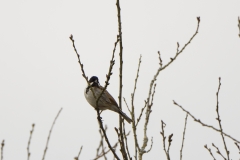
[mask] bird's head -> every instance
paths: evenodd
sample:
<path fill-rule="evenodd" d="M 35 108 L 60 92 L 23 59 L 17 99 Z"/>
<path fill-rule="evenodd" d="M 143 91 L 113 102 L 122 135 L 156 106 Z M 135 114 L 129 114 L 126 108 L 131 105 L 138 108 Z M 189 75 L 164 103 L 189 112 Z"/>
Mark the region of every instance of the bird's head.
<path fill-rule="evenodd" d="M 92 76 L 89 81 L 90 86 L 98 86 L 99 85 L 99 81 L 97 76 Z"/>

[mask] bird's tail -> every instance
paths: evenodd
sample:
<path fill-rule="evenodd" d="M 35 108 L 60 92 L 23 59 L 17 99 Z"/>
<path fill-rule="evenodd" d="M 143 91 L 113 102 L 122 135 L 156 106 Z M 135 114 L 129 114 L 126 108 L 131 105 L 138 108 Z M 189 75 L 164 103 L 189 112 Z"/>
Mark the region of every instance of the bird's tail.
<path fill-rule="evenodd" d="M 128 117 L 125 113 L 120 110 L 119 109 L 119 113 L 130 125 L 132 121 L 132 119 Z"/>

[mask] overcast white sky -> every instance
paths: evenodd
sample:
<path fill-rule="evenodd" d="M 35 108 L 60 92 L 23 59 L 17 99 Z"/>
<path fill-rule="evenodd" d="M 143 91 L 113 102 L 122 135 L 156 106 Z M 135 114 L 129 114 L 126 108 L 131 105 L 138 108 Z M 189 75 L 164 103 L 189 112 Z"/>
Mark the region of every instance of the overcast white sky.
<path fill-rule="evenodd" d="M 81 159 L 94 159 L 99 141 L 98 125 L 95 111 L 86 101 L 83 94 L 86 83 L 81 75 L 80 68 L 69 37 L 73 33 L 77 48 L 84 64 L 86 74 L 90 76 L 95 75 L 99 77 L 100 83 L 104 83 L 117 33 L 117 15 L 115 1 L 107 0 L 75 1 L 71 0 L 65 1 L 48 1 L 12 0 L 10 1 L 0 1 L 0 130 L 0 141 L 5 140 L 4 155 L 4 160 L 21 159 L 27 159 L 27 144 L 32 123 L 36 124 L 32 139 L 30 151 L 32 160 L 41 159 L 52 122 L 61 107 L 63 110 L 57 121 L 50 141 L 46 159 L 53 160 L 60 160 L 73 159 L 83 144 Z M 225 132 L 240 140 L 239 116 L 240 112 L 240 78 L 239 73 L 240 45 L 239 30 L 237 26 L 237 19 L 240 14 L 240 0 L 216 1 L 177 0 L 169 1 L 154 0 L 144 1 L 129 1 L 121 0 L 124 54 L 123 87 L 123 95 L 130 105 L 130 96 L 132 92 L 139 56 L 142 55 L 142 62 L 135 103 L 138 114 L 141 110 L 147 95 L 150 82 L 158 67 L 158 58 L 157 51 L 161 52 L 164 65 L 175 55 L 177 41 L 181 48 L 196 30 L 197 23 L 196 16 L 201 17 L 199 33 L 192 42 L 172 65 L 161 73 L 158 77 L 153 109 L 151 116 L 148 133 L 149 138 L 153 137 L 154 142 L 152 151 L 144 156 L 145 159 L 166 159 L 162 146 L 162 138 L 159 133 L 161 119 L 167 124 L 165 131 L 167 135 L 174 133 L 173 140 L 170 152 L 172 159 L 178 159 L 184 123 L 185 113 L 177 107 L 173 105 L 172 100 L 176 101 L 197 117 L 208 124 L 218 127 L 216 119 L 216 93 L 218 85 L 218 77 L 222 76 L 222 86 L 220 92 L 220 112 L 223 128 Z M 189 117 L 187 127 L 183 159 L 199 159 L 211 160 L 212 158 L 203 146 L 207 144 L 215 143 L 225 155 L 220 134 L 215 132 L 196 123 Z M 114 128 L 118 126 L 118 119 L 115 113 L 107 111 L 102 114 L 104 124 L 108 125 L 108 134 L 112 145 L 118 140 Z M 117 99 L 118 95 L 118 79 L 119 63 L 117 50 L 116 62 L 108 91 Z M 239 159 L 238 151 L 233 142 L 226 137 L 231 159 Z M 133 156 L 133 134 L 129 136 L 130 150 Z M 138 129 L 140 145 L 142 142 L 142 126 Z M 127 108 L 123 106 L 124 112 L 128 114 Z M 212 148 L 217 159 L 221 159 Z M 127 130 L 131 129 L 131 125 L 127 125 Z"/>

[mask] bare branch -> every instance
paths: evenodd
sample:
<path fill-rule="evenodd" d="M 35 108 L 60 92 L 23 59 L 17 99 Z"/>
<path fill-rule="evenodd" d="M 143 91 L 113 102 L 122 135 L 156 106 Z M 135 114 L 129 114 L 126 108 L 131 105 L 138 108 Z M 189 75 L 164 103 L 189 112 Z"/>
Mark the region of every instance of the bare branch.
<path fill-rule="evenodd" d="M 239 34 L 239 38 L 240 36 L 240 17 L 238 17 L 238 22 Z"/>
<path fill-rule="evenodd" d="M 32 130 L 30 131 L 30 135 L 27 147 L 27 156 L 28 158 L 26 159 L 30 160 L 30 154 L 31 156 L 30 149 L 30 145 L 32 136 L 34 129 L 35 124 L 32 124 Z"/>
<path fill-rule="evenodd" d="M 130 133 L 130 130 L 126 135 L 125 128 L 125 123 L 123 123 L 123 127 L 124 137 L 126 144 L 125 143 L 126 147 L 125 145 L 127 153 L 129 160 L 132 160 L 128 147 L 128 144 L 127 137 Z"/>
<path fill-rule="evenodd" d="M 182 48 L 180 51 L 177 47 L 177 50 L 176 55 L 172 58 L 170 59 L 172 60 L 165 65 L 163 67 L 161 64 L 161 58 L 158 59 L 160 59 L 160 66 L 157 71 L 152 80 L 150 84 L 149 90 L 148 97 L 146 101 L 147 103 L 146 116 L 146 120 L 144 126 L 144 136 L 143 145 L 139 153 L 139 159 L 141 160 L 144 152 L 143 152 L 147 144 L 148 139 L 146 135 L 146 132 L 150 116 L 152 103 L 151 98 L 154 94 L 152 91 L 155 87 L 155 85 L 154 85 L 160 72 L 161 71 L 168 67 L 176 59 L 185 49 L 191 42 L 196 35 L 197 35 L 199 28 L 200 21 L 200 17 L 197 17 L 198 25 L 197 23 L 197 28 L 194 34 L 193 35 L 189 40 Z M 160 54 L 158 52 L 159 56 L 160 57 Z M 178 46 L 179 48 L 179 43 Z M 153 98 L 152 99 L 153 101 Z"/>
<path fill-rule="evenodd" d="M 168 141 L 168 148 L 167 151 L 169 155 L 169 153 L 171 144 L 173 135 L 172 133 L 170 136 L 169 134 Z"/>
<path fill-rule="evenodd" d="M 107 87 L 109 84 L 110 78 L 112 74 L 113 65 L 115 64 L 114 58 L 116 47 L 119 41 L 119 37 L 117 35 L 117 39 L 115 43 L 114 44 L 114 48 L 112 54 L 112 59 L 110 60 L 110 64 L 108 74 L 107 73 L 106 78 L 105 85 L 102 91 L 98 97 L 96 101 L 96 106 L 98 106 L 98 102 L 100 99 L 102 95 L 107 88 Z"/>
<path fill-rule="evenodd" d="M 119 55 L 120 66 L 119 69 L 119 101 L 119 108 L 122 109 L 122 89 L 123 85 L 122 81 L 123 73 L 123 47 L 122 30 L 121 14 L 120 1 L 118 0 L 116 0 L 117 12 L 118 22 L 118 26 L 119 44 L 120 44 L 119 47 L 120 50 Z M 124 160 L 128 160 L 124 142 L 123 127 L 122 129 L 124 121 L 119 114 L 119 128 L 121 140 L 120 146 L 121 148 L 120 150 L 122 154 Z"/>
<path fill-rule="evenodd" d="M 93 160 L 96 160 L 104 156 L 112 150 L 109 149 L 103 153 L 101 153 L 101 154 L 96 156 Z M 113 149 L 115 150 L 117 146 L 118 142 L 116 143 L 115 144 L 114 146 L 113 144 Z M 115 160 L 115 157 L 114 158 Z"/>
<path fill-rule="evenodd" d="M 139 159 L 141 160 L 144 153 L 146 153 L 145 149 L 147 146 L 148 140 L 147 133 L 147 129 L 150 117 L 151 112 L 152 112 L 151 108 L 153 104 L 154 94 L 155 94 L 156 84 L 154 84 L 153 92 L 151 93 L 150 94 L 146 102 L 148 103 L 144 104 L 148 106 L 147 107 L 145 114 L 146 112 L 146 116 L 144 126 L 144 133 L 143 144 L 140 151 L 139 152 Z"/>
<path fill-rule="evenodd" d="M 107 160 L 106 153 L 105 154 L 105 149 L 104 145 L 103 138 L 104 137 L 101 131 L 102 130 L 99 130 L 101 137 L 101 142 L 100 140 L 102 151 L 102 153 L 105 160 Z M 105 126 L 105 132 L 107 130 L 107 126 Z"/>
<path fill-rule="evenodd" d="M 129 113 L 131 113 L 132 121 L 133 121 L 132 123 L 132 127 L 134 136 L 135 150 L 135 159 L 137 158 L 137 154 L 138 150 L 140 150 L 137 138 L 137 132 L 136 134 L 137 126 L 137 125 L 141 117 L 143 110 L 142 111 L 139 118 L 137 119 L 137 123 L 136 125 L 135 117 L 135 113 L 134 100 L 135 94 L 137 83 L 139 77 L 139 73 L 140 69 L 141 61 L 142 56 L 140 54 L 138 66 L 137 73 L 135 80 L 133 92 L 131 95 L 131 99 L 132 111 Z"/>
<path fill-rule="evenodd" d="M 179 46 L 180 48 L 179 42 L 177 42 L 177 52 L 176 53 L 180 52 L 179 51 Z"/>
<path fill-rule="evenodd" d="M 52 131 L 56 121 L 62 110 L 62 108 L 61 108 L 58 113 L 53 122 L 50 130 L 49 133 L 47 140 L 46 146 L 44 152 L 42 159 L 43 160 L 45 159 L 46 154 L 48 147 L 48 145 Z"/>
<path fill-rule="evenodd" d="M 74 160 L 79 160 L 79 159 L 83 146 L 81 146 L 78 154 L 77 157 L 74 158 Z"/>
<path fill-rule="evenodd" d="M 179 52 L 179 43 L 177 43 L 177 50 L 176 55 L 172 58 L 171 59 L 168 63 L 159 69 L 160 71 L 165 69 L 166 68 L 175 60 L 176 60 L 176 59 L 179 55 L 180 54 L 183 52 L 186 47 L 190 44 L 193 39 L 197 34 L 199 29 L 200 21 L 200 17 L 197 17 L 198 25 L 197 23 L 197 28 L 195 32 L 191 38 L 189 40 L 182 48 Z"/>
<path fill-rule="evenodd" d="M 99 150 L 102 148 L 103 148 L 102 153 L 104 149 L 103 146 L 103 142 L 104 136 L 101 131 L 101 129 L 99 129 L 99 133 L 101 137 L 98 148 L 97 148 L 96 152 L 96 156 L 97 158 L 99 154 Z M 107 129 L 107 126 L 105 126 L 105 133 Z"/>
<path fill-rule="evenodd" d="M 1 159 L 0 160 L 3 160 L 3 151 L 5 143 L 5 142 L 6 141 L 2 140 L 1 147 Z"/>
<path fill-rule="evenodd" d="M 106 134 L 105 130 L 104 130 L 100 115 L 98 107 L 97 110 L 98 118 L 97 118 L 101 129 L 105 138 L 105 140 L 107 143 L 109 148 L 112 152 L 114 156 L 117 160 L 120 160 L 116 153 L 115 152 L 115 151 L 111 145 Z"/>
<path fill-rule="evenodd" d="M 216 148 L 217 151 L 215 152 L 218 153 L 220 156 L 221 154 L 221 157 L 225 160 L 227 159 L 222 155 L 222 154 L 217 146 L 214 145 L 214 143 L 212 143 L 212 146 Z"/>
<path fill-rule="evenodd" d="M 162 61 L 160 51 L 158 51 L 159 59 L 159 63 L 161 69 L 162 67 Z"/>
<path fill-rule="evenodd" d="M 165 142 L 166 138 L 165 134 L 164 129 L 166 125 L 161 119 L 161 126 L 162 132 L 159 133 L 162 135 L 163 139 L 163 148 L 167 158 L 167 160 L 170 160 L 170 156 L 168 151 L 167 153 L 166 145 Z"/>
<path fill-rule="evenodd" d="M 104 88 L 99 96 L 100 97 L 96 97 L 96 96 L 93 90 L 91 89 L 92 92 L 94 97 L 95 97 L 96 101 L 96 105 L 97 117 L 99 124 L 100 127 L 103 132 L 104 136 L 109 148 L 110 148 L 112 152 L 115 157 L 115 158 L 119 160 L 119 159 L 111 145 L 104 130 L 100 115 L 98 106 L 98 102 L 103 93 L 106 89 L 109 84 L 110 76 L 112 75 L 111 70 L 112 72 L 112 68 L 114 64 L 114 55 L 116 47 L 117 44 L 119 40 L 118 35 L 117 37 L 117 41 L 115 43 L 112 56 L 112 60 L 110 62 L 109 72 L 108 73 L 106 77 L 107 77 L 107 81 L 106 79 Z M 78 58 L 78 61 L 80 65 L 82 73 L 82 75 L 85 79 L 89 86 L 89 84 L 88 79 L 86 75 L 85 74 L 83 67 L 83 64 L 81 63 L 80 56 L 77 51 L 76 47 L 75 46 L 74 40 L 72 35 L 71 34 L 70 38 L 73 44 L 73 47 Z"/>
<path fill-rule="evenodd" d="M 149 149 L 149 150 L 146 151 L 146 153 L 149 153 L 151 151 L 153 144 L 153 136 L 151 139 L 151 145 Z"/>
<path fill-rule="evenodd" d="M 121 138 L 121 134 L 120 134 L 118 129 L 115 127 L 115 131 L 116 131 L 118 137 L 118 141 L 120 145 L 120 149 L 121 152 L 122 152 L 121 148 L 125 147 L 126 146 L 121 146 L 122 145 L 123 145 Z M 124 154 L 123 152 L 122 154 Z"/>
<path fill-rule="evenodd" d="M 154 96 L 155 94 L 156 84 L 155 82 L 153 92 L 151 96 L 150 105 L 151 107 L 153 104 Z"/>
<path fill-rule="evenodd" d="M 214 156 L 211 151 L 211 149 L 206 146 L 208 145 L 205 145 L 204 148 L 206 148 L 209 152 L 211 156 L 212 156 L 214 160 L 216 160 Z"/>
<path fill-rule="evenodd" d="M 237 142 L 233 143 L 236 145 L 239 151 L 239 155 L 240 153 L 240 147 Z"/>
<path fill-rule="evenodd" d="M 102 95 L 105 91 L 106 90 L 108 85 L 109 85 L 109 81 L 112 74 L 113 65 L 115 64 L 114 57 L 115 52 L 117 44 L 118 44 L 119 40 L 119 36 L 117 36 L 117 40 L 114 44 L 114 48 L 112 54 L 112 58 L 110 62 L 110 65 L 108 73 L 106 76 L 105 86 L 104 86 L 102 91 L 98 97 L 97 99 L 95 96 L 94 96 L 96 99 L 96 106 L 97 106 L 96 108 L 99 125 L 102 131 L 105 138 L 106 143 L 107 141 L 108 146 L 112 152 L 116 159 L 120 159 L 119 158 L 115 152 L 115 151 L 111 145 L 109 141 L 105 131 L 103 127 L 102 121 L 100 115 L 99 109 L 98 107 L 98 103 Z M 94 93 L 92 89 L 93 95 Z"/>
<path fill-rule="evenodd" d="M 88 84 L 88 78 L 85 74 L 84 67 L 83 69 L 83 64 L 81 62 L 80 55 L 79 55 L 75 46 L 75 43 L 73 42 L 75 42 L 73 38 L 73 35 L 69 35 L 71 36 L 69 37 L 72 42 L 73 46 L 74 49 L 78 59 L 78 62 L 80 66 L 82 73 L 82 75 L 85 79 Z"/>
<path fill-rule="evenodd" d="M 186 114 L 185 122 L 184 129 L 183 133 L 182 144 L 180 152 L 180 160 L 182 160 L 182 153 L 184 145 L 185 135 L 187 122 L 188 114 Z"/>
<path fill-rule="evenodd" d="M 129 107 L 126 101 L 125 97 L 123 97 L 125 104 L 126 105 L 129 112 L 131 114 L 130 108 Z"/>
<path fill-rule="evenodd" d="M 143 112 L 147 106 L 147 101 L 145 101 L 145 104 L 141 110 L 141 111 L 138 118 L 137 119 L 136 128 L 138 126 L 139 122 L 141 119 Z"/>
<path fill-rule="evenodd" d="M 196 122 L 200 123 L 202 126 L 210 128 L 218 132 L 221 132 L 219 129 L 217 129 L 214 127 L 205 123 L 201 122 L 201 120 L 196 118 L 188 111 L 178 104 L 173 100 L 174 105 L 178 106 L 179 107 L 185 112 L 189 114 L 194 120 Z M 222 132 L 224 135 L 229 138 L 232 139 L 232 140 L 238 142 L 236 143 L 240 143 L 240 141 L 239 141 L 228 134 L 223 132 Z"/>
<path fill-rule="evenodd" d="M 137 84 L 138 79 L 139 77 L 139 73 L 140 69 L 141 61 L 142 56 L 140 54 L 139 61 L 137 70 L 137 74 L 135 80 L 133 92 L 131 95 L 132 110 L 131 114 L 133 122 L 132 126 L 133 125 L 137 126 L 139 121 L 140 121 L 140 120 L 142 113 L 142 111 L 138 119 L 137 120 L 137 124 L 135 121 L 135 112 L 134 101 L 135 95 Z"/>
<path fill-rule="evenodd" d="M 110 152 L 108 151 L 112 151 L 109 149 L 106 151 L 105 152 L 104 142 L 103 138 L 104 140 L 104 136 L 100 128 L 99 131 L 101 138 L 99 145 L 97 149 L 96 158 L 95 156 L 94 160 L 100 159 L 98 158 L 104 157 L 105 160 L 107 159 L 106 155 Z M 114 150 L 114 152 L 117 146 L 118 142 L 117 141 L 113 147 L 112 147 Z M 107 126 L 105 126 L 105 131 L 107 131 Z M 102 149 L 101 153 L 99 153 L 99 150 Z"/>
<path fill-rule="evenodd" d="M 225 150 L 227 155 L 228 160 L 229 160 L 229 152 L 227 148 L 227 147 L 223 133 L 223 129 L 222 128 L 220 116 L 219 111 L 219 94 L 221 83 L 221 79 L 219 76 L 219 83 L 218 90 L 216 94 L 217 100 L 216 113 L 217 111 L 217 120 L 219 123 L 220 131 L 221 135 L 224 145 Z"/>
<path fill-rule="evenodd" d="M 100 98 L 104 92 L 107 88 L 108 84 L 109 86 L 109 81 L 112 74 L 112 70 L 114 63 L 115 65 L 114 56 L 117 44 L 119 42 L 119 38 L 117 35 L 117 40 L 114 45 L 113 53 L 112 54 L 112 58 L 110 62 L 110 65 L 108 73 L 106 76 L 107 80 L 106 78 L 105 85 L 102 91 L 96 100 L 96 104 L 97 108 L 96 109 L 98 118 L 97 118 L 101 129 L 105 138 L 105 140 L 107 143 L 109 148 L 112 152 L 115 158 L 119 160 L 119 158 L 115 152 L 115 151 L 111 145 L 109 141 L 105 131 L 103 127 L 102 121 L 100 115 L 99 109 L 98 107 L 98 103 L 100 99 Z"/>
<path fill-rule="evenodd" d="M 133 130 L 135 130 L 135 134 L 136 134 L 136 130 L 139 122 L 140 122 L 142 115 L 142 114 L 145 109 L 147 105 L 146 101 L 145 104 L 145 105 L 141 110 L 139 117 L 137 119 L 137 123 L 135 120 L 135 114 L 134 110 L 135 110 L 134 104 L 134 100 L 135 94 L 137 83 L 139 77 L 139 73 L 140 69 L 141 61 L 142 56 L 140 55 L 138 66 L 137 73 L 135 80 L 134 89 L 133 93 L 131 95 L 132 101 L 131 99 L 132 105 L 132 118 L 134 121 L 133 126 Z M 138 137 L 134 136 L 135 137 L 134 141 L 135 139 L 135 157 L 137 154 L 137 149 L 136 151 L 137 147 L 139 150 L 138 140 L 137 142 L 137 138 Z"/>

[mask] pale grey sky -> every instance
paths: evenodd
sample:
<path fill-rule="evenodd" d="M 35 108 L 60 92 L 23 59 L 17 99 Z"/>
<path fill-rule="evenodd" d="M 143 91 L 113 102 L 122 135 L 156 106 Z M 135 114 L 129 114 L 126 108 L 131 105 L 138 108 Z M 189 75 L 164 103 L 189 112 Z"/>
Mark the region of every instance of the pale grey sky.
<path fill-rule="evenodd" d="M 57 121 L 50 141 L 46 159 L 53 160 L 73 159 L 77 154 L 81 145 L 83 145 L 81 159 L 93 159 L 100 139 L 95 111 L 86 101 L 83 94 L 86 83 L 81 75 L 80 68 L 69 37 L 72 33 L 83 62 L 86 73 L 89 77 L 93 75 L 98 76 L 103 86 L 117 32 L 117 15 L 115 1 L 109 0 L 75 1 L 71 0 L 65 1 L 47 1 L 13 0 L 11 1 L 0 1 L 0 90 L 0 141 L 5 140 L 4 155 L 4 160 L 17 159 L 27 159 L 27 144 L 32 123 L 36 124 L 32 139 L 30 151 L 32 160 L 41 159 L 46 142 L 47 136 L 53 120 L 61 106 L 63 110 Z M 147 95 L 150 82 L 158 67 L 158 58 L 157 51 L 161 52 L 163 63 L 167 63 L 175 54 L 178 41 L 181 48 L 189 39 L 196 30 L 197 22 L 196 17 L 201 16 L 199 33 L 188 47 L 170 67 L 160 73 L 157 82 L 157 88 L 148 133 L 149 138 L 153 137 L 154 142 L 152 151 L 144 156 L 145 159 L 166 159 L 162 146 L 162 138 L 159 132 L 161 119 L 167 124 L 165 134 L 174 134 L 170 152 L 173 159 L 178 159 L 184 124 L 185 113 L 172 104 L 172 100 L 176 101 L 197 117 L 208 124 L 218 127 L 216 119 L 216 93 L 218 85 L 218 77 L 222 76 L 222 86 L 220 92 L 220 112 L 224 131 L 239 140 L 240 130 L 239 126 L 240 100 L 240 78 L 239 73 L 240 45 L 239 30 L 237 26 L 237 19 L 240 14 L 240 0 L 220 1 L 208 1 L 184 0 L 162 1 L 158 0 L 142 1 L 125 1 L 121 1 L 122 15 L 124 56 L 123 95 L 130 105 L 130 96 L 132 92 L 139 56 L 142 55 L 142 62 L 139 82 L 137 89 L 135 105 L 138 114 L 143 106 Z M 189 116 L 183 153 L 184 160 L 200 159 L 211 160 L 212 158 L 203 146 L 215 143 L 224 152 L 220 134 L 195 123 Z M 104 124 L 108 125 L 108 134 L 112 144 L 118 140 L 114 128 L 119 124 L 115 113 L 107 111 L 102 114 Z M 118 95 L 118 79 L 119 63 L 117 50 L 116 62 L 108 91 L 117 99 Z M 232 159 L 239 159 L 238 151 L 232 141 L 226 138 Z M 130 150 L 133 154 L 133 134 L 129 136 Z M 142 141 L 142 126 L 138 129 L 140 141 Z M 124 112 L 128 114 L 127 108 L 123 106 Z M 132 127 L 128 124 L 127 131 Z M 214 152 L 217 159 L 221 158 Z"/>

